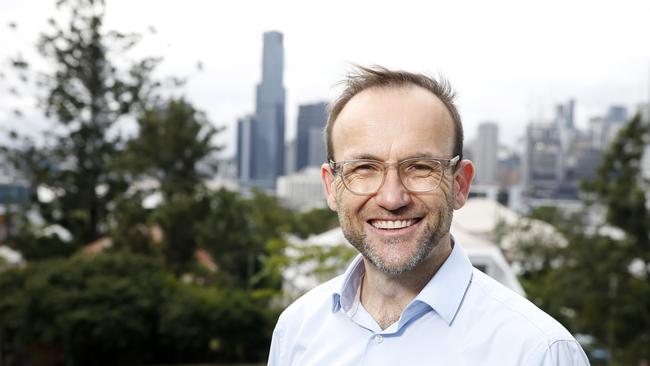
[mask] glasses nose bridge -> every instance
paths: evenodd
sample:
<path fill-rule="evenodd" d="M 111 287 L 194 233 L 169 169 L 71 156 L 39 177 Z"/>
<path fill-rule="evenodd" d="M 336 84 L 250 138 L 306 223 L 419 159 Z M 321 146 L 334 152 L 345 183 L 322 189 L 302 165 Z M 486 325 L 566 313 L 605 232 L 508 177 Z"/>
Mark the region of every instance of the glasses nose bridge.
<path fill-rule="evenodd" d="M 409 192 L 410 191 L 403 182 L 400 170 L 400 167 L 402 163 L 400 160 L 396 162 L 383 162 L 382 167 L 383 165 L 383 177 L 381 185 L 378 187 L 377 191 L 381 190 L 385 185 L 388 178 L 388 171 L 394 167 L 396 171 L 397 179 L 402 188 Z"/>

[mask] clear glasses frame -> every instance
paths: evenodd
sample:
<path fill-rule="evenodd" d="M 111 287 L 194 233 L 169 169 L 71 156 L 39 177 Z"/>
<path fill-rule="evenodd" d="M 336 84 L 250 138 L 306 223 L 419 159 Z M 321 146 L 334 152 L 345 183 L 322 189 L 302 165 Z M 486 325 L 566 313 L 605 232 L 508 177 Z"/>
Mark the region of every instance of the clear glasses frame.
<path fill-rule="evenodd" d="M 456 165 L 460 159 L 458 155 L 450 159 L 428 158 L 410 158 L 398 162 L 392 163 L 371 159 L 361 159 L 338 161 L 329 160 L 330 167 L 335 174 L 340 176 L 344 186 L 347 190 L 356 195 L 367 196 L 376 194 L 381 188 L 385 182 L 388 169 L 394 166 L 397 167 L 398 176 L 403 187 L 408 191 L 412 193 L 425 193 L 432 192 L 438 189 L 445 175 L 447 169 Z M 365 191 L 356 190 L 350 187 L 349 179 L 343 176 L 346 167 L 351 165 L 367 163 L 374 167 L 380 167 L 381 180 L 377 185 L 376 189 Z M 413 189 L 407 181 L 405 181 L 403 175 L 404 167 L 409 167 L 418 162 L 427 162 L 439 165 L 440 171 L 440 176 L 437 182 L 427 189 Z"/>

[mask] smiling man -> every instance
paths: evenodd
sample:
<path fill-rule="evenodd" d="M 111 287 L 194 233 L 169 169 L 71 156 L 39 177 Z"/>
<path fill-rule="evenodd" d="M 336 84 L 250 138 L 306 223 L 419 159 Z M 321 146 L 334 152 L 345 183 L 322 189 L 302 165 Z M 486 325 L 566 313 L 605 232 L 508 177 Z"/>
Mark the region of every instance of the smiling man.
<path fill-rule="evenodd" d="M 283 312 L 274 331 L 269 361 L 274 366 L 311 365 L 588 365 L 587 358 L 577 342 L 564 327 L 532 304 L 472 267 L 460 243 L 455 242 L 450 232 L 453 211 L 462 207 L 467 199 L 474 171 L 473 163 L 462 158 L 463 133 L 461 121 L 453 101 L 453 93 L 447 83 L 419 74 L 384 69 L 360 67 L 346 79 L 346 89 L 331 107 L 326 132 L 328 162 L 322 166 L 322 177 L 329 207 L 337 212 L 345 237 L 360 253 L 344 274 L 308 292 Z"/>

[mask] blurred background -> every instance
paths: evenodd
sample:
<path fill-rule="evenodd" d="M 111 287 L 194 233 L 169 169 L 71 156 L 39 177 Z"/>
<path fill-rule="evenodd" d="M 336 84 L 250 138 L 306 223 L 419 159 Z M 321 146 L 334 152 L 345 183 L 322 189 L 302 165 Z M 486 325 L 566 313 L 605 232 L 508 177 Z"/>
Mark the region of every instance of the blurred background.
<path fill-rule="evenodd" d="M 341 89 L 337 83 L 354 64 L 383 66 L 445 76 L 455 88 L 466 135 L 465 154 L 478 168 L 468 205 L 455 213 L 452 232 L 465 247 L 473 264 L 560 320 L 582 343 L 594 365 L 647 365 L 650 358 L 650 123 L 650 3 L 646 1 L 435 1 L 331 1 L 324 3 L 273 1 L 208 2 L 99 0 L 0 1 L 0 365 L 196 365 L 265 364 L 273 328 L 281 310 L 301 293 L 342 272 L 355 253 L 341 233 L 336 215 L 325 207 L 318 168 L 326 160 L 323 136 L 328 103 Z"/>

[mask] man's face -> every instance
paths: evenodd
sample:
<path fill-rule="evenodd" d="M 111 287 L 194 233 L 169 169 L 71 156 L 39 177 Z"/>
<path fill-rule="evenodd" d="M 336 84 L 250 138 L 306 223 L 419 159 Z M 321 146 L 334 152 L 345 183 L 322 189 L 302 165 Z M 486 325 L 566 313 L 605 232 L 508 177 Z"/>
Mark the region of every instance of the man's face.
<path fill-rule="evenodd" d="M 328 205 L 337 211 L 344 235 L 371 264 L 386 274 L 394 275 L 411 271 L 423 262 L 430 260 L 439 252 L 448 253 L 450 249 L 449 231 L 454 207 L 452 169 L 447 169 L 440 187 L 436 191 L 427 193 L 409 193 L 400 182 L 396 168 L 388 169 L 384 184 L 376 194 L 369 196 L 354 195 L 344 187 L 339 176 L 333 177 L 328 167 L 323 165 L 323 176 L 328 194 Z M 450 115 L 442 102 L 426 89 L 415 86 L 392 88 L 370 88 L 359 93 L 348 102 L 336 120 L 332 132 L 333 149 L 336 161 L 370 158 L 391 163 L 414 157 L 452 158 L 454 130 Z"/>

